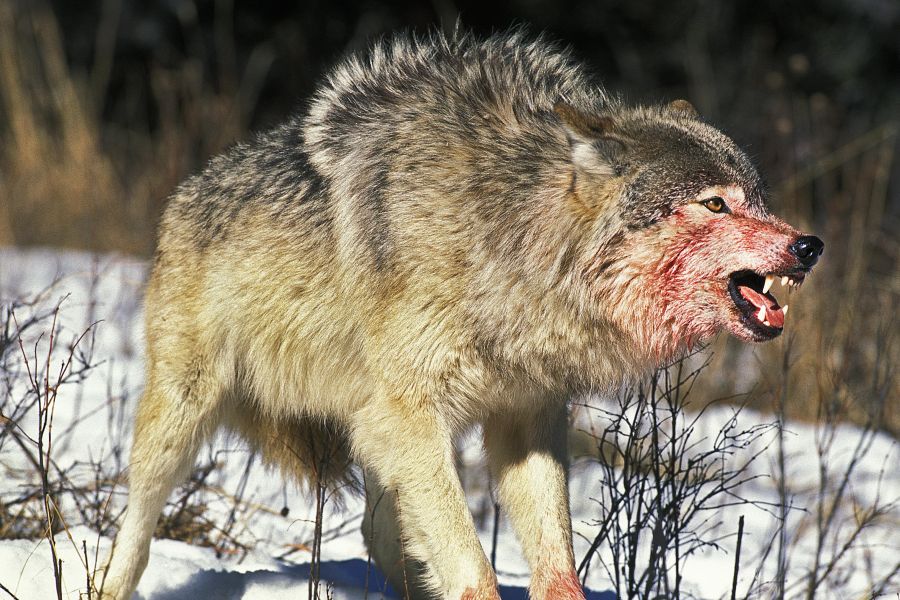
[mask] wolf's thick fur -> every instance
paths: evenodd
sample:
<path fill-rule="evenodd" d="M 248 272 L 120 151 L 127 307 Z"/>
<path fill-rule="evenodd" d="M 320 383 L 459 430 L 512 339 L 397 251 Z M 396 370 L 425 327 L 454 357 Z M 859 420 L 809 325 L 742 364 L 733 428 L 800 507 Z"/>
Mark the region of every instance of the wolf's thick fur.
<path fill-rule="evenodd" d="M 137 419 L 130 469 L 130 502 L 104 584 L 113 599 L 130 597 L 145 566 L 154 525 L 173 486 L 187 475 L 201 442 L 222 426 L 235 430 L 289 475 L 305 481 L 314 473 L 335 483 L 357 462 L 366 474 L 370 499 L 385 492 L 379 514 L 364 523 L 377 561 L 398 580 L 399 556 L 409 558 L 407 580 L 415 597 L 497 599 L 495 577 L 479 543 L 453 463 L 453 437 L 476 424 L 483 424 L 485 449 L 504 510 L 515 527 L 533 572 L 531 596 L 541 600 L 583 598 L 575 574 L 566 483 L 566 399 L 585 390 L 612 386 L 725 329 L 749 341 L 777 334 L 748 322 L 727 292 L 729 275 L 742 270 L 763 273 L 796 271 L 796 231 L 767 213 L 763 186 L 753 165 L 731 140 L 699 119 L 685 101 L 657 107 L 626 107 L 593 83 L 579 64 L 552 44 L 513 33 L 480 40 L 435 36 L 420 42 L 400 36 L 338 66 L 319 89 L 305 114 L 212 160 L 206 169 L 179 187 L 162 219 L 158 253 L 146 297 L 148 376 Z M 728 204 L 721 212 L 711 198 Z"/>

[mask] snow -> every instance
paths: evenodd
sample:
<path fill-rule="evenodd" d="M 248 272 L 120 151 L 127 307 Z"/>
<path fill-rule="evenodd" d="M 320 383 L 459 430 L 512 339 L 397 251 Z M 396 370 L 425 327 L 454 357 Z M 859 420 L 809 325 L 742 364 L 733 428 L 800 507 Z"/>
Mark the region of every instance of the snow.
<path fill-rule="evenodd" d="M 53 458 L 74 484 L 91 483 L 98 463 L 106 474 L 114 474 L 126 466 L 132 416 L 143 382 L 143 342 L 140 301 L 148 265 L 128 257 L 56 251 L 0 249 L 0 305 L 44 292 L 35 306 L 15 309 L 20 325 L 33 313 L 61 304 L 52 372 L 67 355 L 69 342 L 89 329 L 79 348 L 91 350 L 96 366 L 81 384 L 60 387 L 53 418 Z M 238 440 L 219 437 L 201 453 L 200 462 L 217 462 L 207 484 L 223 493 L 204 492 L 209 517 L 220 525 L 235 510 L 234 524 L 228 536 L 209 534 L 223 552 L 170 539 L 154 539 L 149 563 L 136 596 L 145 599 L 206 598 L 277 599 L 306 595 L 314 503 L 253 462 L 252 456 Z M 866 432 L 848 425 L 835 428 L 830 449 L 821 461 L 816 448 L 827 432 L 813 424 L 787 423 L 784 436 L 788 489 L 793 507 L 785 531 L 789 549 L 789 597 L 802 591 L 815 551 L 815 513 L 821 469 L 840 477 L 861 439 L 870 445 L 855 466 L 842 507 L 838 507 L 829 548 L 840 546 L 866 508 L 876 504 L 886 509 L 854 542 L 834 572 L 851 598 L 867 594 L 877 576 L 891 572 L 900 555 L 898 500 L 900 496 L 897 443 L 887 435 Z M 758 565 L 764 565 L 750 597 L 768 597 L 772 586 L 760 585 L 774 577 L 774 549 L 763 559 L 777 529 L 777 490 L 774 430 L 758 441 L 761 458 L 752 464 L 750 473 L 761 476 L 742 487 L 742 495 L 774 506 L 768 511 L 745 504 L 716 509 L 710 536 L 719 537 L 720 549 L 704 549 L 684 561 L 682 589 L 698 598 L 730 597 L 737 523 L 742 514 L 746 519 L 738 587 L 740 597 L 748 593 Z M 381 598 L 384 584 L 374 567 L 370 567 L 359 527 L 364 508 L 362 500 L 348 495 L 344 507 L 325 506 L 322 579 L 334 582 L 334 599 Z M 56 597 L 48 540 L 0 539 L 0 583 L 22 600 Z M 60 509 L 69 528 L 54 538 L 63 566 L 63 597 L 76 599 L 85 589 L 83 541 L 91 568 L 107 556 L 113 530 L 99 536 L 69 497 L 63 496 Z M 599 465 L 580 460 L 573 465 L 570 486 L 578 563 L 596 532 Z M 504 599 L 524 598 L 529 573 L 513 533 L 502 519 L 497 546 L 497 569 Z M 38 480 L 21 447 L 0 437 L 0 503 L 7 503 Z M 472 435 L 463 446 L 463 462 L 468 465 L 464 479 L 474 510 L 483 505 L 484 475 L 477 436 Z M 732 407 L 708 409 L 697 422 L 698 437 L 709 441 L 735 413 Z M 49 345 L 45 327 L 28 330 L 22 339 L 33 364 L 41 364 Z M 609 574 L 594 561 L 587 584 L 593 590 L 613 589 Z M 16 417 L 21 429 L 36 438 L 38 425 L 36 410 Z M 770 423 L 771 416 L 745 411 L 738 416 L 743 427 Z M 126 487 L 119 485 L 108 510 L 113 517 L 124 504 Z M 479 534 L 488 553 L 492 543 L 490 511 Z M 23 394 L 24 379 L 14 385 L 12 397 Z M 613 594 L 593 592 L 590 598 L 610 600 Z M 900 592 L 895 580 L 884 592 Z M 245 552 L 228 540 L 236 540 L 250 549 Z M 609 400 L 596 398 L 591 401 L 609 407 Z M 249 475 L 240 494 L 245 469 Z M 0 406 L 9 417 L 10 404 Z"/>
<path fill-rule="evenodd" d="M 289 564 L 261 556 L 239 564 L 230 564 L 217 558 L 209 550 L 171 540 L 162 539 L 153 541 L 151 559 L 137 590 L 138 597 L 171 600 L 186 598 L 259 599 L 297 599 L 299 589 L 305 591 L 308 582 L 309 564 Z M 53 575 L 50 563 L 43 559 L 49 554 L 46 541 L 14 540 L 0 544 L 0 565 L 4 565 L 2 583 L 20 598 L 48 598 L 53 596 Z M 335 600 L 347 600 L 363 597 L 367 564 L 362 559 L 324 563 L 321 571 L 322 579 L 339 583 L 334 590 Z M 78 598 L 78 591 L 86 589 L 83 559 L 79 551 L 63 535 L 56 537 L 64 567 L 63 587 L 66 597 Z M 379 590 L 386 589 L 383 579 L 372 569 L 368 588 L 373 599 L 383 597 Z M 96 534 L 83 526 L 72 530 L 73 539 L 97 540 Z M 109 539 L 100 539 L 100 557 L 109 549 Z"/>

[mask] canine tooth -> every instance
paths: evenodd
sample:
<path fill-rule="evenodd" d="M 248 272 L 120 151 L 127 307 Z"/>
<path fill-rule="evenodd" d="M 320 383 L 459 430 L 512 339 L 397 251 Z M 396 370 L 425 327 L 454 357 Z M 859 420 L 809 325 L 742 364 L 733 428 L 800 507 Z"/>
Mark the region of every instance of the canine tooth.
<path fill-rule="evenodd" d="M 763 321 L 763 324 L 767 326 L 771 326 L 768 320 L 767 319 Z"/>
<path fill-rule="evenodd" d="M 782 309 L 783 316 L 787 316 L 786 315 L 788 311 L 788 306 L 787 304 L 783 306 Z"/>
<path fill-rule="evenodd" d="M 765 306 L 761 307 L 757 315 L 756 314 L 757 318 L 761 323 L 765 320 L 766 316 L 766 307 Z"/>
<path fill-rule="evenodd" d="M 763 287 L 763 294 L 766 294 L 771 288 L 775 279 L 775 275 L 770 274 L 765 277 L 765 283 Z"/>
<path fill-rule="evenodd" d="M 786 276 L 782 276 L 780 282 L 782 286 L 787 286 L 789 281 L 789 278 Z"/>

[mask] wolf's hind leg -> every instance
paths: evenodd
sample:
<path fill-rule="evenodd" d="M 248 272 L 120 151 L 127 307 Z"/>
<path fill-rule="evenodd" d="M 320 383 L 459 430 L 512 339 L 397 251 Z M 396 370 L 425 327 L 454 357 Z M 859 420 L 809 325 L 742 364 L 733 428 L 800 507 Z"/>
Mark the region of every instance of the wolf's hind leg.
<path fill-rule="evenodd" d="M 123 523 L 118 533 L 103 580 L 103 599 L 126 600 L 130 598 L 148 562 L 150 542 L 158 520 L 167 499 L 174 487 L 188 476 L 201 443 L 215 430 L 218 422 L 217 400 L 208 390 L 195 385 L 183 393 L 176 392 L 176 387 L 150 383 L 139 404 L 130 459 L 128 504 Z"/>

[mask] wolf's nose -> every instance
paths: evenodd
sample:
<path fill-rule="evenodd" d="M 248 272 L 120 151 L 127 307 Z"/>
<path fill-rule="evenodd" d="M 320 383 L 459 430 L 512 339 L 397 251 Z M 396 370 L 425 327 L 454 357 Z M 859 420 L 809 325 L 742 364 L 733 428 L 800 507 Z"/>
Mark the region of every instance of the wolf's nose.
<path fill-rule="evenodd" d="M 790 252 L 796 256 L 804 267 L 811 267 L 816 264 L 819 256 L 823 253 L 824 247 L 822 240 L 815 236 L 802 236 L 789 246 Z"/>

